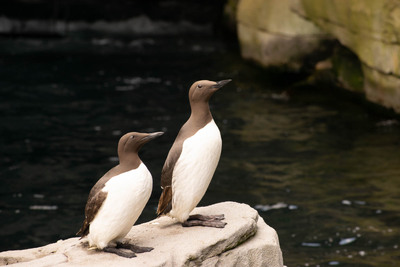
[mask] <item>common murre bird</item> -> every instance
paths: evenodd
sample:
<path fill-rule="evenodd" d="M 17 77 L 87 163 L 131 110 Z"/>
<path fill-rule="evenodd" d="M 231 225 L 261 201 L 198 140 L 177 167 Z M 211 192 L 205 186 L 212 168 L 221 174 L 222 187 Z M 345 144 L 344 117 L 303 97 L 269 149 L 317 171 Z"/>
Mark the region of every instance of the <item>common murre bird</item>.
<path fill-rule="evenodd" d="M 119 165 L 114 167 L 101 177 L 91 190 L 87 202 L 85 209 L 85 219 L 81 228 L 77 234 L 82 238 L 86 236 L 88 237 L 90 248 L 97 248 L 107 252 L 111 252 L 123 257 L 131 258 L 136 256 L 135 253 L 146 252 L 150 251 L 154 248 L 137 246 L 127 243 L 120 243 L 127 234 L 140 215 L 150 197 L 152 189 L 152 177 L 150 172 L 138 156 L 138 152 L 144 144 L 157 137 L 163 134 L 163 132 L 145 133 L 130 132 L 121 137 L 118 144 Z M 132 251 L 121 250 L 119 248 L 131 250 Z"/>
<path fill-rule="evenodd" d="M 157 215 L 167 214 L 171 217 L 175 218 L 185 226 L 205 226 L 222 228 L 227 224 L 222 222 L 224 215 L 203 216 L 198 214 L 189 216 L 190 212 L 196 207 L 204 195 L 209 185 L 218 164 L 222 147 L 222 141 L 219 129 L 215 123 L 209 108 L 209 100 L 214 93 L 216 91 L 231 81 L 230 79 L 217 82 L 205 80 L 195 82 L 191 87 L 189 91 L 189 99 L 191 110 L 191 114 L 188 120 L 181 128 L 169 152 L 161 173 L 161 186 L 163 190 L 158 204 Z"/>

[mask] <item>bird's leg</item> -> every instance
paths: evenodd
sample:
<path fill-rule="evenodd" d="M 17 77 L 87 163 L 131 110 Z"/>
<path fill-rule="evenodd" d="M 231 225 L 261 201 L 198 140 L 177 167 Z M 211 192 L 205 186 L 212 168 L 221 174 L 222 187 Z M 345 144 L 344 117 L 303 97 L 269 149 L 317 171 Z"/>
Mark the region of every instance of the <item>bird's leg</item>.
<path fill-rule="evenodd" d="M 201 226 L 210 227 L 220 228 L 224 228 L 227 223 L 221 221 L 225 219 L 223 214 L 219 215 L 212 215 L 206 216 L 198 214 L 195 215 L 192 215 L 184 222 L 182 224 L 183 227 Z"/>
<path fill-rule="evenodd" d="M 138 246 L 128 243 L 119 243 L 118 241 L 117 245 L 117 249 L 118 248 L 128 249 L 135 253 L 140 253 L 149 252 L 153 250 L 155 248 L 149 247 L 142 247 Z"/>
<path fill-rule="evenodd" d="M 136 257 L 136 254 L 132 251 L 127 252 L 129 251 L 122 250 L 116 247 L 107 247 L 103 248 L 103 250 L 104 252 L 113 253 L 119 256 L 127 258 L 131 258 Z"/>
<path fill-rule="evenodd" d="M 196 214 L 194 215 L 189 216 L 188 221 L 191 220 L 193 220 L 208 221 L 213 220 L 224 220 L 224 214 L 214 215 L 209 215 L 209 216 L 198 214 Z"/>

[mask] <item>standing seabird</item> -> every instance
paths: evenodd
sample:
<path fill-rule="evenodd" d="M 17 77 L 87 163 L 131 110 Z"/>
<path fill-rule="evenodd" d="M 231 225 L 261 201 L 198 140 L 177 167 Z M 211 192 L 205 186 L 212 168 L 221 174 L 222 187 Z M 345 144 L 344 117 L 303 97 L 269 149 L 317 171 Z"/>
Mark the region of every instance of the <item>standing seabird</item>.
<path fill-rule="evenodd" d="M 150 251 L 154 248 L 144 247 L 140 247 L 127 243 L 121 243 L 122 239 L 126 236 L 136 221 L 143 210 L 150 197 L 152 189 L 152 177 L 150 172 L 138 156 L 138 152 L 144 144 L 157 137 L 163 134 L 163 132 L 149 133 L 144 133 L 130 132 L 121 137 L 118 144 L 119 165 L 115 166 L 104 175 L 93 187 L 90 192 L 85 209 L 85 219 L 81 228 L 77 234 L 83 237 L 87 236 L 89 241 L 89 247 L 101 249 L 106 252 L 111 252 L 123 257 L 131 258 L 136 256 L 135 253 L 146 252 Z M 132 251 L 121 250 L 118 248 L 128 249 Z"/>
<path fill-rule="evenodd" d="M 211 216 L 195 215 L 189 216 L 190 212 L 196 207 L 206 192 L 219 161 L 222 145 L 222 141 L 219 129 L 215 123 L 209 108 L 209 100 L 216 91 L 231 81 L 230 79 L 217 82 L 205 80 L 195 82 L 191 87 L 189 91 L 189 100 L 191 109 L 191 113 L 190 117 L 180 130 L 169 152 L 161 173 L 161 186 L 163 190 L 158 204 L 157 215 L 167 214 L 171 217 L 175 218 L 185 226 L 205 226 L 222 228 L 227 224 L 221 221 L 225 215 L 215 215 Z"/>

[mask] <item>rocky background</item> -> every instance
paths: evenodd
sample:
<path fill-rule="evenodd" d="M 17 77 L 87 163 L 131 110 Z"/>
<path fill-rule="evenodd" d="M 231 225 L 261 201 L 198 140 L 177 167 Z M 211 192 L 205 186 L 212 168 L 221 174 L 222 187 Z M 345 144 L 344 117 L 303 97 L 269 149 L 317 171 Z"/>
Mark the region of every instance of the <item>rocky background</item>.
<path fill-rule="evenodd" d="M 308 71 L 315 72 L 329 70 L 341 87 L 364 94 L 369 101 L 382 105 L 399 113 L 400 109 L 400 47 L 399 43 L 400 33 L 400 1 L 395 0 L 369 1 L 290 0 L 273 0 L 269 1 L 255 0 L 242 0 L 238 1 L 230 1 L 229 5 L 237 8 L 235 18 L 242 56 L 268 67 L 278 67 L 290 71 Z"/>

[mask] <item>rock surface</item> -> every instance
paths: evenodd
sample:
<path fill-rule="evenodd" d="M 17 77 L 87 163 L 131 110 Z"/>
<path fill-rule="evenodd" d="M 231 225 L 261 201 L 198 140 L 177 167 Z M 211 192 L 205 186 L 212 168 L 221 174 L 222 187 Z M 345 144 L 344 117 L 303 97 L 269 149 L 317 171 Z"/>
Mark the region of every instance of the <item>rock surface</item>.
<path fill-rule="evenodd" d="M 149 266 L 265 266 L 275 267 L 284 266 L 278 238 L 275 230 L 267 225 L 254 209 L 245 204 L 241 204 L 233 202 L 225 202 L 205 207 L 196 208 L 193 212 L 205 215 L 220 214 L 225 214 L 225 222 L 229 223 L 223 229 L 200 227 L 183 228 L 179 223 L 168 217 L 162 217 L 146 223 L 134 226 L 126 237 L 127 241 L 136 245 L 154 247 L 153 251 L 147 253 L 137 254 L 137 257 L 130 259 L 123 258 L 116 255 L 95 250 L 88 250 L 86 239 L 72 238 L 56 242 L 43 247 L 21 250 L 0 252 L 0 265 L 21 266 Z"/>
<path fill-rule="evenodd" d="M 339 40 L 341 44 L 347 47 L 357 55 L 362 65 L 362 70 L 364 78 L 364 91 L 367 98 L 371 101 L 393 109 L 400 113 L 400 4 L 400 0 L 368 0 L 360 1 L 356 0 L 340 1 L 302 0 L 301 9 L 298 9 L 299 13 L 311 20 L 324 31 Z"/>
<path fill-rule="evenodd" d="M 400 112 L 400 0 L 367 0 L 363 1 L 355 0 L 340 1 L 322 0 L 273 0 L 269 1 L 255 0 L 240 0 L 237 9 L 237 29 L 243 58 L 254 60 L 265 66 L 280 66 L 298 69 L 305 63 L 308 56 L 323 48 L 324 41 L 335 39 L 354 53 L 358 58 L 361 64 L 360 70 L 362 82 L 361 90 L 369 100 Z M 350 73 L 357 73 L 358 69 Z"/>
<path fill-rule="evenodd" d="M 265 66 L 283 66 L 290 70 L 296 71 L 302 68 L 306 62 L 312 60 L 312 54 L 320 54 L 324 47 L 322 43 L 330 38 L 327 34 L 323 32 L 311 22 L 291 11 L 291 6 L 298 1 L 280 0 L 272 0 L 268 1 L 258 0 L 240 0 L 237 9 L 237 30 L 240 43 L 242 57 L 256 61 Z"/>

